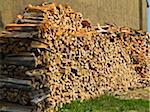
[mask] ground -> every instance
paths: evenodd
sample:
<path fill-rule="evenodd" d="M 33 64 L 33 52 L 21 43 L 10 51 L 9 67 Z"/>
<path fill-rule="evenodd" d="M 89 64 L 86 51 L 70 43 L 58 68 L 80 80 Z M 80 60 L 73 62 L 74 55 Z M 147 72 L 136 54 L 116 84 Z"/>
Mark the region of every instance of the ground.
<path fill-rule="evenodd" d="M 150 87 L 148 87 L 140 89 L 130 90 L 124 94 L 123 93 L 120 97 L 119 95 L 118 98 L 125 99 L 141 99 L 150 100 Z"/>
<path fill-rule="evenodd" d="M 59 109 L 59 112 L 150 112 L 150 101 L 149 97 L 150 87 L 142 89 L 131 90 L 124 94 L 120 96 L 113 96 L 105 95 L 98 98 L 93 99 L 86 101 L 81 102 L 79 101 L 75 101 L 70 104 L 64 105 L 62 109 Z"/>

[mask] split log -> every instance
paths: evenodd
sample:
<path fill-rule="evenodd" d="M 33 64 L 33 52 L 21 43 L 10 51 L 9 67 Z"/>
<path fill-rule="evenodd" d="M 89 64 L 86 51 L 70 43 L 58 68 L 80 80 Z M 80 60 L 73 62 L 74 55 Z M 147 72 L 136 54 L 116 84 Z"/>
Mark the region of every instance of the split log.
<path fill-rule="evenodd" d="M 1 77 L 0 82 L 12 83 L 21 85 L 25 85 L 30 86 L 31 85 L 31 81 L 27 80 L 23 80 L 11 78 L 4 77 L 2 76 L 3 77 L 0 76 Z"/>
<path fill-rule="evenodd" d="M 24 19 L 28 20 L 32 20 L 43 21 L 43 17 L 39 17 L 35 16 L 37 17 L 27 16 L 23 16 Z"/>
<path fill-rule="evenodd" d="M 149 80 L 147 76 L 149 72 L 148 48 L 149 36 L 145 33 L 140 32 L 127 27 L 120 27 L 108 24 L 104 26 L 93 27 L 90 22 L 83 18 L 81 13 L 76 12 L 68 6 L 50 4 L 48 5 L 34 6 L 30 5 L 27 7 L 23 16 L 18 16 L 18 20 L 26 20 L 26 22 L 41 21 L 41 25 L 37 26 L 32 24 L 19 24 L 9 25 L 5 28 L 13 32 L 10 35 L 8 34 L 9 39 L 4 39 L 6 35 L 2 38 L 1 45 L 1 51 L 4 55 L 0 56 L 6 60 L 2 63 L 2 75 L 11 76 L 15 79 L 16 77 L 21 80 L 30 79 L 35 89 L 40 91 L 33 95 L 34 91 L 21 90 L 21 93 L 18 99 L 16 99 L 17 93 L 19 93 L 20 89 L 4 88 L 2 91 L 7 92 L 6 96 L 1 95 L 8 100 L 14 99 L 15 102 L 19 102 L 24 105 L 31 103 L 39 107 L 39 111 L 48 111 L 45 107 L 51 109 L 72 101 L 78 99 L 82 100 L 97 97 L 105 93 L 118 94 L 128 90 L 128 88 L 144 87 L 148 85 Z M 33 65 L 34 68 L 19 70 L 19 74 L 15 67 L 9 65 L 10 63 L 24 66 L 28 65 L 29 66 Z M 37 34 L 31 35 L 27 28 L 38 29 Z M 11 82 L 5 82 L 5 85 L 9 85 Z M 20 34 L 15 34 L 17 31 L 21 31 Z M 24 52 L 29 52 L 26 54 L 20 54 Z M 44 91 L 45 88 L 51 91 Z M 30 52 L 34 53 L 33 56 Z M 8 90 L 12 89 L 12 91 Z"/>
<path fill-rule="evenodd" d="M 41 24 L 43 22 L 41 21 L 35 20 L 23 19 L 18 19 L 14 22 L 17 23 L 21 24 L 20 23 L 26 24 L 24 23 L 29 24 L 27 23 L 32 24 Z"/>
<path fill-rule="evenodd" d="M 32 106 L 24 106 L 12 103 L 11 103 L 0 101 L 0 111 L 3 112 L 31 112 L 33 108 Z"/>
<path fill-rule="evenodd" d="M 23 18 L 30 18 L 33 19 L 31 18 L 41 20 L 43 19 L 43 13 L 31 12 L 26 12 L 23 14 Z"/>
<path fill-rule="evenodd" d="M 37 104 L 47 98 L 50 97 L 50 94 L 44 94 L 46 95 L 43 94 L 40 98 L 38 97 L 32 100 L 31 101 L 32 104 Z"/>
<path fill-rule="evenodd" d="M 34 53 L 28 52 L 21 52 L 17 54 L 6 54 L 5 57 L 34 57 L 35 56 Z"/>
<path fill-rule="evenodd" d="M 16 33 L 11 33 L 3 35 L 0 36 L 0 38 L 5 38 L 3 39 L 7 38 L 5 39 L 10 38 L 22 38 L 20 39 L 25 38 L 29 38 L 38 37 L 38 32 L 30 32 L 32 33 L 24 32 L 14 32 Z"/>
<path fill-rule="evenodd" d="M 40 48 L 47 49 L 49 46 L 47 44 L 37 41 L 32 41 L 31 46 L 33 48 Z"/>
<path fill-rule="evenodd" d="M 11 31 L 20 31 L 29 32 L 27 31 L 33 32 L 34 31 L 38 31 L 38 29 L 39 25 L 37 24 L 8 24 L 5 28 L 6 30 Z"/>
<path fill-rule="evenodd" d="M 24 85 L 17 84 L 13 83 L 5 82 L 0 82 L 0 87 L 4 87 L 9 88 L 19 89 L 29 91 L 30 91 L 34 88 L 32 86 Z"/>
<path fill-rule="evenodd" d="M 5 57 L 4 59 L 0 61 L 0 64 L 4 64 L 13 65 L 21 65 L 31 67 L 35 67 L 36 65 L 36 61 L 35 57 Z"/>

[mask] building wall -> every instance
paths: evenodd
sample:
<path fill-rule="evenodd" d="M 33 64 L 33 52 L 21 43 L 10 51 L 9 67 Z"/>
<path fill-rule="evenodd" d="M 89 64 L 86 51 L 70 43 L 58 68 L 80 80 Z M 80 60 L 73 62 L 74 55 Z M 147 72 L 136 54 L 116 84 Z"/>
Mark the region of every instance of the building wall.
<path fill-rule="evenodd" d="M 146 0 L 54 0 L 57 1 L 59 3 L 68 4 L 72 6 L 76 11 L 81 11 L 79 12 L 83 13 L 84 17 L 89 18 L 92 22 L 94 24 L 100 23 L 102 25 L 105 23 L 118 24 L 116 25 L 123 26 L 127 26 L 131 27 L 135 29 L 146 29 Z M 25 6 L 29 3 L 36 3 L 44 1 L 48 1 L 46 0 L 0 0 L 0 23 L 1 27 L 12 21 L 12 17 L 13 19 L 16 15 L 17 14 L 21 13 Z M 47 0 L 50 1 L 54 1 L 52 0 Z"/>
<path fill-rule="evenodd" d="M 93 24 L 99 23 L 102 25 L 105 23 L 114 23 L 120 26 L 127 26 L 131 27 L 135 29 L 146 29 L 146 0 L 57 0 L 61 3 L 67 3 L 69 4 L 75 9 L 82 12 L 86 18 L 87 17 L 91 19 Z"/>
<path fill-rule="evenodd" d="M 21 14 L 22 13 L 24 8 L 30 3 L 33 4 L 42 3 L 43 1 L 47 1 L 45 0 L 0 0 L 0 28 L 2 28 L 8 23 L 12 22 L 14 18 L 15 18 L 17 14 Z"/>

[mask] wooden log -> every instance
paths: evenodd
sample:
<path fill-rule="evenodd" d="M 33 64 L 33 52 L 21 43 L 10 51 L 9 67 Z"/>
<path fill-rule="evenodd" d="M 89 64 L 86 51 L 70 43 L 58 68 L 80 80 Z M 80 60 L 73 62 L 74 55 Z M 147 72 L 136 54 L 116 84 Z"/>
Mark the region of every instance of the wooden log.
<path fill-rule="evenodd" d="M 53 3 L 50 4 L 41 6 L 31 6 L 33 5 L 29 4 L 26 11 L 29 12 L 35 12 L 33 11 L 38 12 L 44 12 L 50 10 L 48 11 L 53 10 L 57 9 L 56 8 L 56 5 Z"/>
<path fill-rule="evenodd" d="M 8 24 L 6 25 L 6 29 L 10 27 L 38 27 L 40 25 L 34 24 L 15 24 L 11 23 L 13 24 Z"/>
<path fill-rule="evenodd" d="M 0 82 L 0 87 L 5 87 L 9 89 L 10 88 L 19 89 L 29 91 L 30 91 L 34 88 L 32 86 L 24 85 L 17 84 L 13 83 L 5 82 Z"/>
<path fill-rule="evenodd" d="M 145 54 L 147 47 L 145 43 L 149 37 L 141 33 L 125 27 L 121 28 L 114 25 L 97 26 L 95 29 L 89 22 L 83 18 L 81 14 L 73 11 L 69 6 L 59 6 L 55 7 L 55 5 L 38 6 L 34 6 L 30 5 L 27 9 L 26 15 L 18 17 L 18 20 L 23 19 L 28 20 L 25 22 L 41 21 L 45 22 L 40 27 L 38 38 L 33 38 L 28 41 L 25 41 L 25 39 L 20 39 L 20 41 L 15 41 L 11 40 L 11 39 L 5 42 L 11 44 L 6 45 L 8 51 L 15 52 L 12 50 L 21 51 L 28 51 L 34 52 L 35 56 L 29 54 L 25 55 L 18 54 L 15 56 L 14 54 L 5 56 L 8 61 L 15 61 L 20 60 L 24 57 L 26 58 L 37 57 L 36 59 L 41 66 L 38 66 L 38 69 L 24 72 L 25 73 L 24 77 L 31 78 L 34 88 L 39 89 L 37 90 L 46 88 L 52 92 L 47 93 L 47 91 L 42 91 L 33 95 L 29 95 L 32 97 L 29 101 L 28 95 L 24 95 L 23 91 L 19 97 L 19 99 L 22 104 L 26 104 L 29 102 L 40 107 L 40 111 L 47 110 L 41 108 L 49 107 L 49 105 L 53 108 L 57 107 L 59 103 L 60 104 L 68 103 L 79 98 L 83 100 L 85 99 L 94 98 L 104 93 L 111 92 L 121 93 L 121 91 L 126 91 L 130 87 L 139 87 L 146 86 L 148 82 L 140 77 L 146 77 L 143 75 L 138 75 L 136 74 L 146 73 L 148 67 L 147 57 L 145 60 L 146 55 Z M 17 97 L 6 90 L 8 93 L 8 97 L 9 101 L 14 98 Z M 14 70 L 10 67 L 5 74 L 11 74 L 10 72 Z M 20 46 L 16 47 L 15 49 L 11 49 L 10 45 L 17 46 L 18 42 Z M 31 50 L 25 49 L 27 46 L 32 47 Z M 133 67 L 133 65 L 138 63 L 139 67 Z M 25 26 L 16 26 L 19 27 L 27 27 Z M 0 43 L 4 44 L 4 40 Z M 13 25 L 12 32 L 13 30 L 14 26 Z M 44 68 L 39 68 L 42 66 Z M 28 26 L 32 28 L 32 26 Z"/>
<path fill-rule="evenodd" d="M 22 23 L 23 24 L 42 24 L 42 21 L 36 20 L 24 19 L 18 19 L 14 22 L 20 24 Z"/>
<path fill-rule="evenodd" d="M 21 52 L 17 54 L 12 54 L 14 53 L 10 54 L 5 54 L 5 57 L 34 57 L 36 55 L 34 53 L 28 52 Z"/>
<path fill-rule="evenodd" d="M 40 48 L 47 49 L 49 46 L 46 44 L 42 42 L 36 41 L 32 41 L 31 46 L 33 48 Z"/>
<path fill-rule="evenodd" d="M 32 33 L 26 32 L 14 32 L 16 33 L 12 32 L 14 33 L 4 34 L 6 35 L 1 35 L 0 38 L 5 38 L 3 39 L 7 38 L 5 39 L 10 38 L 18 38 L 16 39 L 20 38 L 22 39 L 23 38 L 29 38 L 38 37 L 38 32 L 30 32 Z"/>
<path fill-rule="evenodd" d="M 0 82 L 11 83 L 21 85 L 31 86 L 31 84 L 32 84 L 30 80 L 24 80 L 12 78 L 10 78 L 0 75 Z"/>
<path fill-rule="evenodd" d="M 31 12 L 26 12 L 23 14 L 23 18 L 32 18 L 30 19 L 34 18 L 32 19 L 42 20 L 43 18 L 43 13 Z"/>
<path fill-rule="evenodd" d="M 6 30 L 11 31 L 20 31 L 29 32 L 27 31 L 33 32 L 34 31 L 38 31 L 38 29 L 39 25 L 37 24 L 8 24 L 5 28 Z"/>
<path fill-rule="evenodd" d="M 43 21 L 43 17 L 39 17 L 35 16 L 37 17 L 27 16 L 23 16 L 24 19 L 28 20 L 32 20 Z"/>
<path fill-rule="evenodd" d="M 7 88 L 3 87 L 5 88 L 0 88 L 2 92 L 0 93 L 1 95 L 1 100 L 3 100 L 11 102 L 18 103 L 24 105 L 30 104 L 30 99 L 31 101 L 30 96 L 30 95 L 29 91 L 17 88 L 11 88 L 7 87 L 9 88 L 5 87 Z"/>
<path fill-rule="evenodd" d="M 4 34 L 11 34 L 12 32 L 4 30 L 2 31 L 1 32 L 0 36 Z"/>
<path fill-rule="evenodd" d="M 32 104 L 36 104 L 40 102 L 49 97 L 50 97 L 50 94 L 49 93 L 47 94 L 44 95 L 44 93 L 41 97 L 37 97 L 32 100 L 31 101 Z"/>
<path fill-rule="evenodd" d="M 23 106 L 18 104 L 10 103 L 2 101 L 0 101 L 0 111 L 3 112 L 31 112 L 31 111 L 33 108 L 33 106 Z"/>
<path fill-rule="evenodd" d="M 4 59 L 0 61 L 0 64 L 15 65 L 21 65 L 31 67 L 35 67 L 36 65 L 36 61 L 35 57 L 5 57 Z"/>

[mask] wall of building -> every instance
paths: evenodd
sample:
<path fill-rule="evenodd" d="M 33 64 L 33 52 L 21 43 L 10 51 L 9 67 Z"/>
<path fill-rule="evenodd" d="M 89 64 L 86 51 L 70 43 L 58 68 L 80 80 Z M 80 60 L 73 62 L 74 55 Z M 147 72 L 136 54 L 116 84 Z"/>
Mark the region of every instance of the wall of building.
<path fill-rule="evenodd" d="M 21 14 L 26 6 L 30 3 L 32 4 L 36 4 L 41 3 L 45 1 L 48 1 L 46 0 L 0 0 L 0 28 L 2 28 L 8 23 L 12 22 L 14 18 L 15 18 L 17 14 Z"/>
<path fill-rule="evenodd" d="M 57 0 L 61 3 L 67 3 L 69 4 L 75 9 L 82 12 L 86 18 L 87 17 L 91 19 L 94 24 L 98 23 L 102 24 L 107 23 L 114 23 L 120 26 L 128 26 L 137 29 L 146 29 L 146 0 Z"/>
<path fill-rule="evenodd" d="M 68 4 L 72 6 L 76 11 L 81 11 L 79 12 L 83 13 L 84 17 L 89 18 L 92 22 L 94 24 L 100 23 L 102 25 L 105 23 L 118 24 L 116 25 L 123 26 L 127 26 L 131 27 L 135 29 L 146 29 L 146 0 L 54 0 L 57 1 L 59 3 Z M 17 14 L 21 13 L 25 6 L 29 3 L 36 3 L 44 1 L 48 1 L 46 0 L 0 0 L 0 25 L 3 26 L 7 23 L 11 22 L 12 20 L 16 15 Z M 54 1 L 52 0 L 48 0 L 49 2 Z"/>

